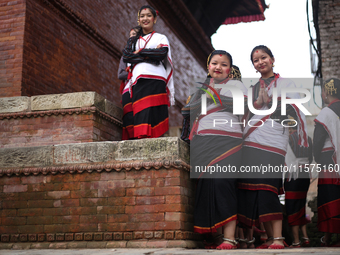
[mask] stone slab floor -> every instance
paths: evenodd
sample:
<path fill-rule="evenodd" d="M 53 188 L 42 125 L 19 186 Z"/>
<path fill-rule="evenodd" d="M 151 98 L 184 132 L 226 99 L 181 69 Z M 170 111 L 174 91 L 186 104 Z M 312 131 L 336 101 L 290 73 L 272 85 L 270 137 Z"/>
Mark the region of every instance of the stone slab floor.
<path fill-rule="evenodd" d="M 255 254 L 276 255 L 294 254 L 305 255 L 321 255 L 325 254 L 334 255 L 340 255 L 340 248 L 318 248 L 298 248 L 294 249 L 274 250 L 257 250 L 253 249 L 249 250 L 240 250 L 224 251 L 212 250 L 194 249 L 172 248 L 164 248 L 142 249 L 127 248 L 123 249 L 41 249 L 19 250 L 11 250 L 1 249 L 0 252 L 1 255 L 110 255 L 178 255 L 213 255 L 217 254 L 230 255 L 228 254 L 237 255 L 245 255 Z"/>

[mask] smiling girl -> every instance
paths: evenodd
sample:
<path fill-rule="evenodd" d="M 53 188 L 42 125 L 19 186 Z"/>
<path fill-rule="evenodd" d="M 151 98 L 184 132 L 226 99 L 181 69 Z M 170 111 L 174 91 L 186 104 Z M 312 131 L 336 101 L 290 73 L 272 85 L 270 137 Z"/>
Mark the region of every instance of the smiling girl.
<path fill-rule="evenodd" d="M 166 36 L 155 32 L 154 27 L 157 21 L 157 13 L 155 9 L 148 5 L 141 7 L 138 13 L 138 22 L 141 27 L 136 36 L 129 39 L 127 44 L 123 51 L 123 56 L 124 62 L 132 64 L 131 66 L 128 85 L 131 93 L 132 108 L 133 112 L 134 138 L 152 138 L 159 137 L 169 130 L 168 117 L 168 105 L 174 105 L 173 67 L 172 65 L 170 45 Z"/>
<path fill-rule="evenodd" d="M 232 58 L 230 54 L 224 51 L 218 50 L 212 52 L 207 61 L 208 78 L 200 89 L 195 94 L 191 96 L 189 103 L 182 109 L 182 113 L 186 118 L 190 113 L 191 119 L 196 119 L 192 127 L 190 137 L 191 141 L 190 148 L 191 165 L 195 170 L 196 166 L 204 168 L 222 166 L 230 166 L 238 170 L 241 162 L 242 129 L 240 124 L 228 125 L 224 124 L 218 125 L 214 125 L 214 119 L 221 119 L 239 123 L 241 117 L 232 114 L 233 108 L 232 102 L 233 102 L 231 91 L 226 88 L 219 89 L 214 87 L 217 84 L 222 84 L 234 86 L 246 93 L 246 89 L 241 81 L 229 79 L 232 67 Z M 206 248 L 229 249 L 235 249 L 237 244 L 235 240 L 235 232 L 237 215 L 236 182 L 235 176 L 231 178 L 227 173 L 218 173 L 211 175 L 208 173 L 195 173 L 198 175 L 193 177 L 198 178 L 195 201 L 194 220 L 194 231 L 206 235 Z M 207 115 L 201 115 L 201 97 L 207 95 Z M 222 102 L 222 106 L 215 92 L 216 90 Z"/>
<path fill-rule="evenodd" d="M 247 125 L 243 132 L 244 141 L 243 146 L 242 164 L 246 167 L 256 167 L 269 166 L 272 168 L 282 169 L 285 163 L 285 156 L 287 148 L 289 136 L 288 128 L 281 125 L 281 121 L 287 118 L 287 116 L 281 116 L 281 89 L 286 88 L 295 88 L 296 86 L 292 80 L 282 78 L 273 71 L 275 59 L 270 49 L 263 45 L 255 47 L 251 53 L 251 60 L 256 71 L 260 73 L 261 77 L 257 83 L 252 87 L 253 103 L 254 107 L 260 110 L 269 110 L 272 106 L 272 100 L 274 88 L 277 88 L 278 106 L 272 114 L 266 115 L 255 114 L 249 113 L 247 122 L 252 121 L 252 126 Z M 250 228 L 254 226 L 258 226 L 263 223 L 268 237 L 267 241 L 258 248 L 265 249 L 283 249 L 282 224 L 283 217 L 280 202 L 278 196 L 282 190 L 282 172 L 268 173 L 262 175 L 260 173 L 252 178 L 248 177 L 239 180 L 239 199 L 244 202 L 239 203 L 239 221 Z M 287 113 L 297 121 L 298 127 L 299 145 L 308 147 L 305 115 L 293 104 L 287 106 Z M 299 93 L 287 93 L 287 97 L 292 98 L 300 98 Z M 252 241 L 252 234 L 248 231 L 248 239 Z M 264 125 L 258 125 L 260 120 L 264 121 Z"/>

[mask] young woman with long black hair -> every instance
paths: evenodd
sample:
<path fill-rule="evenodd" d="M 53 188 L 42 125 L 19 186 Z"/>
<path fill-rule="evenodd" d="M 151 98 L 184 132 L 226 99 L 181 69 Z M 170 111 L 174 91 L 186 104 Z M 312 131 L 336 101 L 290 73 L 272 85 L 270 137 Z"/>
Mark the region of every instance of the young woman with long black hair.
<path fill-rule="evenodd" d="M 157 11 L 149 5 L 146 5 L 141 7 L 138 13 L 138 22 L 141 28 L 137 35 L 129 39 L 127 45 L 123 51 L 123 61 L 131 64 L 131 69 L 129 77 L 129 85 L 131 96 L 134 124 L 134 138 L 153 138 L 162 136 L 169 129 L 168 106 L 174 105 L 173 65 L 172 65 L 170 45 L 166 36 L 155 32 L 154 29 L 157 19 Z"/>

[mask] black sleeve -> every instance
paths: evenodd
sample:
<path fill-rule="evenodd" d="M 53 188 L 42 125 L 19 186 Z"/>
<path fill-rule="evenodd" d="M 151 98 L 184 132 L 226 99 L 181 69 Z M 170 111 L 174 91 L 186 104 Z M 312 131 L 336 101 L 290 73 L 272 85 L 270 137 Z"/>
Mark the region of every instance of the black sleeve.
<path fill-rule="evenodd" d="M 136 64 L 144 61 L 144 58 L 138 54 L 135 54 L 133 49 L 134 37 L 131 37 L 127 42 L 127 44 L 123 50 L 123 61 L 126 63 Z"/>
<path fill-rule="evenodd" d="M 320 159 L 322 149 L 323 149 L 325 141 L 328 136 L 328 133 L 320 123 L 316 123 L 315 126 L 313 138 L 313 152 L 315 161 L 318 163 Z"/>
<path fill-rule="evenodd" d="M 165 59 L 167 55 L 168 51 L 168 47 L 160 47 L 162 48 L 158 48 L 142 49 L 138 54 L 146 59 L 150 59 L 158 61 L 161 61 Z"/>
<path fill-rule="evenodd" d="M 187 143 L 190 144 L 189 135 L 190 137 L 190 116 L 187 116 L 183 118 L 182 129 L 181 135 L 181 139 Z"/>

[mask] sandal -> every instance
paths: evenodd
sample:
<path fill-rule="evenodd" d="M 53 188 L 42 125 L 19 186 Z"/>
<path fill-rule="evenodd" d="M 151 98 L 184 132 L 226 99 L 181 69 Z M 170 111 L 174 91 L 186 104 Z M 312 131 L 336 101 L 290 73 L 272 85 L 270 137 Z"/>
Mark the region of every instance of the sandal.
<path fill-rule="evenodd" d="M 223 238 L 223 240 L 229 242 L 233 244 L 225 243 L 223 241 L 223 243 L 219 245 L 216 249 L 219 250 L 224 250 L 237 249 L 237 244 L 239 243 L 235 240 L 230 239 L 226 238 Z"/>
<path fill-rule="evenodd" d="M 293 241 L 292 245 L 289 246 L 289 248 L 301 248 L 301 242 L 294 243 Z"/>
<path fill-rule="evenodd" d="M 303 240 L 301 244 L 301 247 L 309 247 L 310 245 L 310 239 L 305 237 L 302 237 Z"/>
<path fill-rule="evenodd" d="M 255 248 L 257 249 L 268 249 L 269 246 L 271 246 L 265 243 L 264 243 L 259 246 Z M 267 238 L 265 242 L 272 240 L 273 240 L 273 237 L 269 237 L 268 240 Z"/>
<path fill-rule="evenodd" d="M 283 245 L 274 243 L 272 244 L 267 248 L 270 249 L 284 249 L 285 247 L 284 243 Z M 284 237 L 275 237 L 277 238 L 273 238 L 273 240 L 283 240 L 286 238 Z"/>

